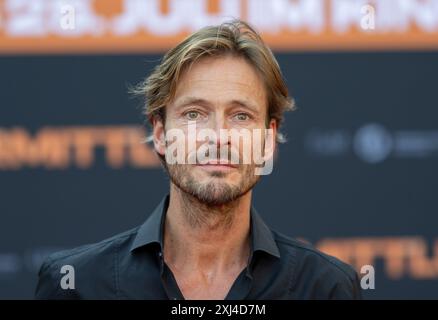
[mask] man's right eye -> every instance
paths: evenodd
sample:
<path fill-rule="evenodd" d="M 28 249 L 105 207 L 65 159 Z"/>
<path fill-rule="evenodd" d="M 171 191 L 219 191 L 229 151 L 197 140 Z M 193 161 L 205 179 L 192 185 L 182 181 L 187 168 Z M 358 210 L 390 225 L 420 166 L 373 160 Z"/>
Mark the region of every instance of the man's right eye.
<path fill-rule="evenodd" d="M 200 114 L 198 111 L 192 111 L 194 110 L 190 111 L 189 111 L 185 113 L 185 117 L 189 120 L 197 120 L 199 118 Z"/>

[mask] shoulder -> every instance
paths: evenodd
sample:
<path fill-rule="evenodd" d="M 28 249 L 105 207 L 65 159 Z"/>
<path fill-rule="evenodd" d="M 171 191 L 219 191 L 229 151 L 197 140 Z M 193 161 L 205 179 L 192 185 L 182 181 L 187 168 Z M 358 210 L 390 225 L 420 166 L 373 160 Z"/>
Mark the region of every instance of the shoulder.
<path fill-rule="evenodd" d="M 38 273 L 39 279 L 35 295 L 37 299 L 76 299 L 80 298 L 80 292 L 76 290 L 64 290 L 61 286 L 61 281 L 64 275 L 69 272 L 73 272 L 75 281 L 78 287 L 84 288 L 91 284 L 109 288 L 114 286 L 114 274 L 116 271 L 117 255 L 121 252 L 128 252 L 133 239 L 137 233 L 138 227 L 132 229 L 96 243 L 81 246 L 71 249 L 56 252 L 48 256 L 44 261 Z"/>
<path fill-rule="evenodd" d="M 46 262 L 52 264 L 61 264 L 65 263 L 78 264 L 81 266 L 88 263 L 92 263 L 98 260 L 109 258 L 124 246 L 129 246 L 133 237 L 137 234 L 138 227 L 113 236 L 109 238 L 96 243 L 88 244 L 74 248 L 53 253 L 46 260 Z"/>
<path fill-rule="evenodd" d="M 317 249 L 309 243 L 288 237 L 278 232 L 273 231 L 274 237 L 283 259 L 288 259 L 292 265 L 293 271 L 293 277 L 291 283 L 291 290 L 301 291 L 306 291 L 305 295 L 309 295 L 308 298 L 327 299 L 333 298 L 346 299 L 356 299 L 361 298 L 360 288 L 358 275 L 353 267 L 333 256 L 324 253 Z"/>

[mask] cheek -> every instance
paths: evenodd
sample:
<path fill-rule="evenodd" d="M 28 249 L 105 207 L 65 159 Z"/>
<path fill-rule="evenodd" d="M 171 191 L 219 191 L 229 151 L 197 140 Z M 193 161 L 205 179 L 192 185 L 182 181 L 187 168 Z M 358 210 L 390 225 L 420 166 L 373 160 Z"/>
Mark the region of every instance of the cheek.
<path fill-rule="evenodd" d="M 255 128 L 257 129 L 250 130 L 249 134 L 240 138 L 238 143 L 236 139 L 231 141 L 231 148 L 237 152 L 238 152 L 240 163 L 245 164 L 260 164 L 260 157 L 264 154 L 266 138 L 265 134 L 267 134 L 266 129 Z"/>

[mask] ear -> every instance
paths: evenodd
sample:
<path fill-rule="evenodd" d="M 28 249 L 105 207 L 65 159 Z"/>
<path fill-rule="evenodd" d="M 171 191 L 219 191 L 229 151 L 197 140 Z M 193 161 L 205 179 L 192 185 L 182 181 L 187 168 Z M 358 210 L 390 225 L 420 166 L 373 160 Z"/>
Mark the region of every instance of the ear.
<path fill-rule="evenodd" d="M 269 123 L 269 125 L 268 129 L 271 129 L 272 131 L 272 140 L 273 138 L 272 144 L 273 145 L 269 147 L 273 150 L 269 151 L 268 150 L 268 154 L 270 152 L 273 156 L 275 153 L 275 152 L 277 144 L 277 137 L 278 125 L 278 121 L 275 119 L 271 119 Z M 268 136 L 269 138 L 269 135 Z"/>
<path fill-rule="evenodd" d="M 165 130 L 163 122 L 161 118 L 159 117 L 155 117 L 152 119 L 153 129 L 153 140 L 155 151 L 160 155 L 164 156 L 165 154 L 166 145 L 165 136 Z"/>

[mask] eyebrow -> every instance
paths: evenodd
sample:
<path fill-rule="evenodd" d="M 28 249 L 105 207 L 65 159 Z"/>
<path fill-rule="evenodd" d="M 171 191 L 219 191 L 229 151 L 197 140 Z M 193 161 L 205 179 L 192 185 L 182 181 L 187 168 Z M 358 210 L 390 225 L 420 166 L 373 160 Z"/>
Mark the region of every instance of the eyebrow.
<path fill-rule="evenodd" d="M 212 108 L 212 103 L 204 99 L 195 97 L 185 97 L 180 100 L 182 101 L 177 101 L 176 104 L 178 109 L 185 107 L 192 104 L 197 105 L 206 106 L 204 107 Z M 242 107 L 250 110 L 254 112 L 259 112 L 259 111 L 255 104 L 254 104 L 249 101 L 245 100 L 234 99 L 229 102 L 230 105 Z"/>
<path fill-rule="evenodd" d="M 196 105 L 200 105 L 204 106 L 211 107 L 211 103 L 204 99 L 193 97 L 185 97 L 180 100 L 182 101 L 177 101 L 176 104 L 178 109 L 181 108 L 185 107 L 189 105 L 195 104 Z"/>
<path fill-rule="evenodd" d="M 257 106 L 249 101 L 245 100 L 232 100 L 231 103 L 232 105 L 236 105 L 250 110 L 257 113 L 258 112 L 260 112 L 260 110 L 256 107 Z"/>

